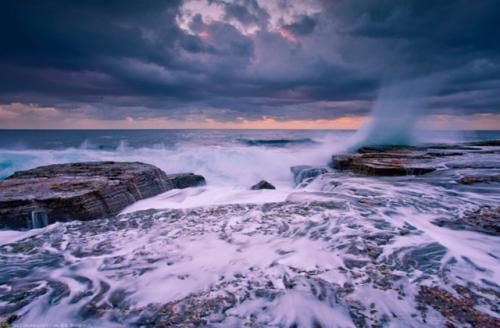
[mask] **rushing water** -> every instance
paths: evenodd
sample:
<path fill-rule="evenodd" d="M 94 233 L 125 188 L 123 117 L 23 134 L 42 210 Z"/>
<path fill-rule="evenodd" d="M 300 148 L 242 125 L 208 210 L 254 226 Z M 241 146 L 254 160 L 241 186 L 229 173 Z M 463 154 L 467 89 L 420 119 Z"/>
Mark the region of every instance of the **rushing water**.
<path fill-rule="evenodd" d="M 0 315 L 18 314 L 18 324 L 84 324 L 101 327 L 126 326 L 297 327 L 438 327 L 450 322 L 458 326 L 468 326 L 461 316 L 475 316 L 494 327 L 499 324 L 500 246 L 498 236 L 461 228 L 454 230 L 435 222 L 464 218 L 481 209 L 500 208 L 500 183 L 462 185 L 455 182 L 464 175 L 500 175 L 500 147 L 476 147 L 468 154 L 433 158 L 439 170 L 419 177 L 367 177 L 331 170 L 306 186 L 296 187 L 289 167 L 301 164 L 325 165 L 333 153 L 345 150 L 354 132 L 309 131 L 1 131 L 0 171 L 4 177 L 17 170 L 50 163 L 95 160 L 137 160 L 155 164 L 169 173 L 191 171 L 205 175 L 209 184 L 204 187 L 175 190 L 135 203 L 115 218 L 88 222 L 56 223 L 45 228 L 22 232 L 3 231 L 0 252 Z M 450 143 L 500 139 L 500 132 L 433 133 L 425 137 L 429 143 Z M 249 186 L 261 179 L 268 180 L 277 186 L 276 190 L 249 191 Z M 455 298 L 466 304 L 469 312 L 446 314 L 446 308 Z M 438 289 L 449 297 L 439 305 L 439 294 L 425 294 Z"/>

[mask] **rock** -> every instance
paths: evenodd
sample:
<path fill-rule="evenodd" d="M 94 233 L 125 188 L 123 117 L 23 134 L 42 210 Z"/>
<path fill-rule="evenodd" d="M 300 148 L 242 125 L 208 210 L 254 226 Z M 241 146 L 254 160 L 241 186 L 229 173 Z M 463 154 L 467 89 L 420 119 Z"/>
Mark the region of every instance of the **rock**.
<path fill-rule="evenodd" d="M 448 327 L 455 327 L 455 324 L 473 327 L 500 327 L 500 319 L 492 316 L 488 313 L 481 312 L 475 308 L 477 302 L 474 298 L 475 293 L 469 292 L 465 293 L 460 291 L 467 290 L 464 286 L 455 285 L 454 287 L 457 291 L 460 297 L 456 297 L 448 291 L 435 287 L 421 286 L 418 294 L 416 298 L 417 303 L 424 306 L 418 306 L 423 310 L 426 306 L 430 306 L 442 314 L 445 318 L 449 320 L 446 325 Z"/>
<path fill-rule="evenodd" d="M 127 206 L 138 200 L 150 197 L 174 188 L 174 184 L 163 171 L 152 165 L 136 162 L 88 162 L 84 163 L 58 164 L 38 167 L 30 170 L 16 172 L 11 176 L 0 182 L 0 226 L 15 228 L 30 228 L 43 222 L 48 213 L 48 223 L 71 220 L 88 220 L 101 218 L 117 214 Z"/>
<path fill-rule="evenodd" d="M 441 227 L 446 227 L 455 230 L 461 230 L 474 231 L 496 236 L 500 236 L 500 207 L 483 206 L 474 211 L 468 211 L 461 217 L 454 220 L 439 219 L 432 221 L 432 223 Z"/>
<path fill-rule="evenodd" d="M 11 326 L 14 322 L 20 318 L 18 315 L 14 314 L 8 317 L 1 323 L 3 324 L 7 327 L 11 327 Z M 2 327 L 1 324 L 0 327 Z"/>
<path fill-rule="evenodd" d="M 349 154 L 333 156 L 332 161 L 330 164 L 332 168 L 351 171 L 355 173 L 367 175 L 382 176 L 422 175 L 434 171 L 437 167 L 432 166 L 432 157 L 420 149 L 412 147 L 369 147 L 365 147 L 360 149 L 358 154 Z"/>
<path fill-rule="evenodd" d="M 178 174 L 169 174 L 168 176 L 172 182 L 174 184 L 175 188 L 182 189 L 190 187 L 193 187 L 206 185 L 206 181 L 204 177 L 200 175 L 198 175 L 191 173 L 180 173 Z"/>
<path fill-rule="evenodd" d="M 468 185 L 472 184 L 481 183 L 500 182 L 500 176 L 496 175 L 498 176 L 465 176 L 457 180 L 457 183 Z"/>
<path fill-rule="evenodd" d="M 252 186 L 251 189 L 252 190 L 272 189 L 277 189 L 272 184 L 264 180 L 263 180 L 258 183 Z"/>
<path fill-rule="evenodd" d="M 328 169 L 324 167 L 316 167 L 304 165 L 299 165 L 301 166 L 292 166 L 290 169 L 294 177 L 294 180 L 296 187 L 304 182 L 306 183 L 311 181 L 318 176 L 323 174 L 328 173 Z"/>

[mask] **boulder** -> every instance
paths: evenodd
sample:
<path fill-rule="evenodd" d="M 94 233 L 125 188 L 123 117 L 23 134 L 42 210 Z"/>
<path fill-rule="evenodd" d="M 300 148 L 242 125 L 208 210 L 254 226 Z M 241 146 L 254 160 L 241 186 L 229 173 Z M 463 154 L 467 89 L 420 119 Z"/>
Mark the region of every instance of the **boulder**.
<path fill-rule="evenodd" d="M 328 172 L 328 169 L 324 167 L 316 167 L 304 165 L 300 165 L 298 166 L 292 166 L 290 169 L 294 177 L 294 181 L 296 186 L 300 185 L 303 183 L 307 183 L 311 181 L 318 176 L 324 174 Z"/>
<path fill-rule="evenodd" d="M 346 170 L 360 174 L 378 176 L 393 176 L 416 175 L 420 175 L 432 172 L 437 169 L 432 162 L 432 156 L 429 156 L 426 152 L 416 148 L 390 147 L 370 148 L 366 147 L 359 150 L 359 153 L 333 156 L 332 161 L 330 164 L 333 169 Z"/>
<path fill-rule="evenodd" d="M 270 189 L 277 189 L 272 184 L 264 180 L 261 181 L 251 187 L 251 190 L 255 190 Z"/>
<path fill-rule="evenodd" d="M 127 206 L 139 200 L 150 197 L 174 188 L 174 184 L 165 173 L 155 166 L 138 162 L 89 162 L 85 163 L 58 164 L 38 167 L 30 170 L 16 172 L 11 176 L 0 182 L 0 226 L 14 228 L 28 228 L 41 226 L 57 221 L 80 220 L 88 220 L 101 218 L 117 214 Z"/>
<path fill-rule="evenodd" d="M 206 181 L 204 177 L 200 175 L 197 175 L 193 173 L 180 173 L 178 174 L 169 174 L 168 176 L 172 182 L 174 184 L 175 188 L 182 189 L 190 187 L 193 187 L 206 185 Z"/>

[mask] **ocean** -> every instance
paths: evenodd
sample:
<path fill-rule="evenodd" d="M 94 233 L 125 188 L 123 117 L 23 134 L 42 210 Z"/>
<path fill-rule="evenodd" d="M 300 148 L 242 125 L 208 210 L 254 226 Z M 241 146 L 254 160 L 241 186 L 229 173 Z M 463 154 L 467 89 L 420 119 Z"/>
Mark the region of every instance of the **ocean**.
<path fill-rule="evenodd" d="M 349 130 L 0 130 L 0 180 L 16 171 L 43 165 L 68 162 L 112 160 L 119 161 L 140 161 L 156 165 L 168 173 L 192 172 L 204 175 L 212 185 L 249 185 L 261 179 L 267 179 L 279 185 L 292 185 L 293 181 L 289 168 L 294 165 L 308 164 L 313 165 L 326 165 L 333 154 L 347 150 L 355 135 L 355 131 Z M 434 131 L 424 133 L 416 143 L 449 143 L 496 139 L 500 138 L 500 131 Z"/>

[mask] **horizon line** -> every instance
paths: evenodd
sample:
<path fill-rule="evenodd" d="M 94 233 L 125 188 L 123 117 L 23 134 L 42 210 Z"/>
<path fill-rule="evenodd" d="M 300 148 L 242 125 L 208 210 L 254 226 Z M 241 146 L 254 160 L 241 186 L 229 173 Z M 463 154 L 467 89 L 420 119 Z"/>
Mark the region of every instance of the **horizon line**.
<path fill-rule="evenodd" d="M 285 130 L 322 131 L 356 131 L 362 128 L 355 129 L 331 128 L 0 128 L 0 131 L 98 131 L 115 130 L 119 131 L 128 130 L 132 131 L 157 130 L 157 131 L 164 130 L 250 130 L 262 130 L 262 131 L 266 130 L 270 131 L 279 130 Z M 455 129 L 424 129 L 426 128 L 418 130 L 427 131 L 500 131 L 500 129 L 463 129 L 459 128 Z"/>

